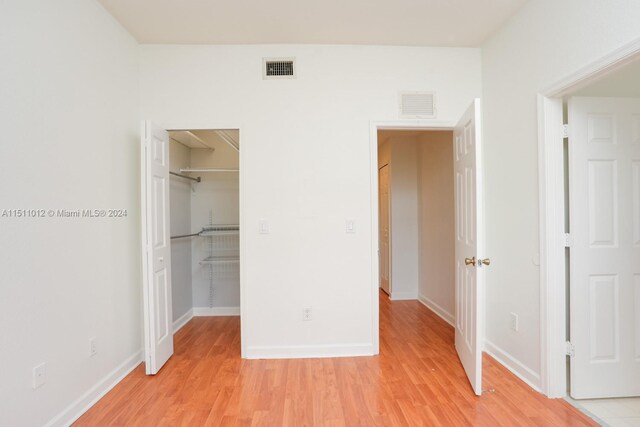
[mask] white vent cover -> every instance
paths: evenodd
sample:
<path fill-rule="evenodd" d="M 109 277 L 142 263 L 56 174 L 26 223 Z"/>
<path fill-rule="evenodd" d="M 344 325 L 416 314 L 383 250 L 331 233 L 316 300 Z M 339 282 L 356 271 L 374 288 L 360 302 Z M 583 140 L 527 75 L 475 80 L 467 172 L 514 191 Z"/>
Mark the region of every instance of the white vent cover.
<path fill-rule="evenodd" d="M 263 58 L 263 79 L 292 79 L 296 78 L 296 69 L 295 58 Z"/>
<path fill-rule="evenodd" d="M 435 93 L 431 92 L 399 92 L 400 116 L 402 118 L 436 118 Z"/>

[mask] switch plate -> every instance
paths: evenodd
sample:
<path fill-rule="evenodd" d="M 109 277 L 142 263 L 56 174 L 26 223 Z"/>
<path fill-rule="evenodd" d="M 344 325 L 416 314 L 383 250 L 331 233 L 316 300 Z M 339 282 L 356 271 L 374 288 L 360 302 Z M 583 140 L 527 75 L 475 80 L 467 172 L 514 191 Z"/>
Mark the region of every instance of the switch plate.
<path fill-rule="evenodd" d="M 513 331 L 518 332 L 519 328 L 519 319 L 518 315 L 514 313 L 510 313 L 510 327 Z"/>
<path fill-rule="evenodd" d="M 312 316 L 312 307 L 307 307 L 303 308 L 303 320 L 306 321 L 311 321 L 313 317 Z"/>
<path fill-rule="evenodd" d="M 96 338 L 94 337 L 89 340 L 89 345 L 90 343 L 89 350 L 89 354 L 91 358 L 97 354 L 97 347 Z"/>
<path fill-rule="evenodd" d="M 267 220 L 260 220 L 259 223 L 259 233 L 262 234 L 269 234 L 270 230 L 269 229 L 269 224 Z"/>
<path fill-rule="evenodd" d="M 346 222 L 346 233 L 347 233 L 351 234 L 356 233 L 356 227 L 355 220 L 351 219 L 347 219 Z"/>
<path fill-rule="evenodd" d="M 46 378 L 46 365 L 47 364 L 43 363 L 33 368 L 33 389 L 36 389 L 40 387 L 45 384 Z"/>

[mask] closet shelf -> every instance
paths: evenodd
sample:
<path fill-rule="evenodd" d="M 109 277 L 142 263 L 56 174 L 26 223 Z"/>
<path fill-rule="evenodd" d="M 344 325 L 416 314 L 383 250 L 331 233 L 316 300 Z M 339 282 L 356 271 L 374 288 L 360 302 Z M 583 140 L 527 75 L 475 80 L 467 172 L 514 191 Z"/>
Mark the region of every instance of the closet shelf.
<path fill-rule="evenodd" d="M 200 264 L 209 264 L 230 263 L 235 263 L 239 262 L 239 257 L 237 256 L 210 256 L 200 261 Z"/>

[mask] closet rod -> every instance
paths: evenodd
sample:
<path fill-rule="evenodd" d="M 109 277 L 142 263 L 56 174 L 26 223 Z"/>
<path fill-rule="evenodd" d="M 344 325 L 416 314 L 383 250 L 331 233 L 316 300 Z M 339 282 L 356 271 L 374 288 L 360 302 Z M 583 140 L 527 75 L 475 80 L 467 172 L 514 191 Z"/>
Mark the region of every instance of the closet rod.
<path fill-rule="evenodd" d="M 184 168 L 186 169 L 181 169 L 181 172 L 193 173 L 198 172 L 198 173 L 215 172 L 239 172 L 239 169 L 223 168 L 202 168 L 188 169 Z"/>
<path fill-rule="evenodd" d="M 198 236 L 201 234 L 199 233 L 193 233 L 195 234 L 179 235 L 175 236 L 171 236 L 170 239 L 176 239 L 180 238 L 193 237 Z"/>
<path fill-rule="evenodd" d="M 178 173 L 170 171 L 169 173 L 172 175 L 187 179 L 192 180 L 196 182 L 201 182 L 201 177 L 196 177 L 196 178 L 185 175 Z"/>

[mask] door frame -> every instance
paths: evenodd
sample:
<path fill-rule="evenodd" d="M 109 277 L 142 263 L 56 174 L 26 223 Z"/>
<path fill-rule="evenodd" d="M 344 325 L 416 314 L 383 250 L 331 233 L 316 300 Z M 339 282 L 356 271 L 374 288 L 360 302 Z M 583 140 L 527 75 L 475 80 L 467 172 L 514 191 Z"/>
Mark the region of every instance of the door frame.
<path fill-rule="evenodd" d="M 371 285 L 372 341 L 372 353 L 375 355 L 380 353 L 379 338 L 379 217 L 378 158 L 378 130 L 411 130 L 434 131 L 442 130 L 453 131 L 457 123 L 449 121 L 407 119 L 403 120 L 370 121 L 370 141 L 369 145 L 370 157 L 370 196 L 371 228 L 371 273 L 372 281 Z"/>
<path fill-rule="evenodd" d="M 540 276 L 541 386 L 542 391 L 550 398 L 567 397 L 566 336 L 566 301 L 565 230 L 564 156 L 563 147 L 563 97 L 585 87 L 610 73 L 618 70 L 640 58 L 640 37 L 589 64 L 576 70 L 538 93 L 538 148 L 539 202 Z"/>
<path fill-rule="evenodd" d="M 239 219 L 240 233 L 239 237 L 240 275 L 240 323 L 241 345 L 241 358 L 246 358 L 247 340 L 246 321 L 247 317 L 247 293 L 245 287 L 246 279 L 247 264 L 244 260 L 246 251 L 245 234 L 242 230 L 247 230 L 246 212 L 244 208 L 245 204 L 245 176 L 246 150 L 242 150 L 242 144 L 239 151 Z M 156 120 L 150 119 L 157 125 L 168 131 L 185 130 L 204 130 L 227 129 L 239 129 L 240 139 L 243 142 L 243 131 L 244 127 L 242 122 L 211 122 L 201 121 L 191 122 L 176 120 Z"/>

